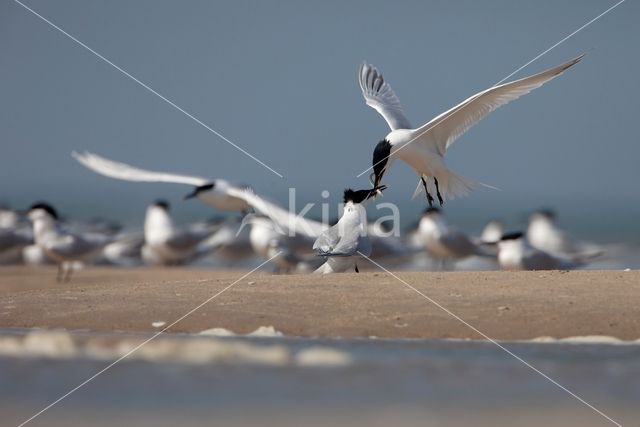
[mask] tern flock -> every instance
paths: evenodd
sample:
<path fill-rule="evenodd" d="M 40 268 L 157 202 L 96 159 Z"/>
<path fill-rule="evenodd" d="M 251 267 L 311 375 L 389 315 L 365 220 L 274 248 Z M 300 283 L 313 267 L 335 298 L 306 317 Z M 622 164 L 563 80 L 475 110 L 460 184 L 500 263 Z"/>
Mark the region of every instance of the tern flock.
<path fill-rule="evenodd" d="M 33 225 L 29 228 L 20 212 L 0 209 L 0 263 L 24 262 L 29 264 L 52 263 L 59 265 L 58 280 L 68 280 L 77 264 L 88 262 L 130 266 L 139 264 L 176 265 L 186 264 L 213 254 L 222 264 L 231 266 L 254 256 L 271 261 L 275 272 L 313 272 L 323 274 L 359 270 L 363 259 L 384 259 L 396 266 L 416 265 L 416 258 L 429 259 L 431 269 L 453 268 L 459 260 L 476 259 L 481 267 L 511 269 L 561 269 L 582 267 L 602 254 L 600 246 L 574 240 L 556 227 L 554 213 L 542 210 L 531 214 L 526 232 L 505 232 L 502 222 L 490 221 L 480 237 L 473 237 L 450 225 L 441 209 L 434 206 L 437 198 L 440 207 L 448 200 L 468 194 L 478 184 L 450 170 L 445 163 L 446 150 L 462 135 L 494 110 L 528 93 L 560 75 L 583 59 L 582 55 L 565 63 L 525 78 L 494 86 L 476 94 L 417 128 L 411 126 L 394 91 L 378 69 L 366 63 L 359 67 L 358 80 L 365 102 L 379 113 L 390 127 L 390 132 L 373 148 L 371 189 L 344 191 L 343 214 L 333 226 L 300 216 L 261 196 L 248 186 L 236 185 L 224 180 L 146 170 L 86 152 L 73 152 L 72 156 L 91 171 L 115 179 L 139 182 L 161 182 L 188 185 L 191 189 L 184 199 L 194 198 L 218 210 L 242 213 L 243 218 L 193 224 L 183 227 L 174 225 L 167 201 L 158 200 L 147 208 L 143 231 L 102 230 L 94 224 L 78 226 L 61 220 L 53 207 L 43 202 L 33 205 L 26 215 Z M 428 206 L 415 228 L 402 237 L 391 235 L 379 225 L 368 224 L 365 204 L 387 189 L 381 180 L 397 158 L 412 167 L 419 179 L 414 196 L 424 192 Z"/>

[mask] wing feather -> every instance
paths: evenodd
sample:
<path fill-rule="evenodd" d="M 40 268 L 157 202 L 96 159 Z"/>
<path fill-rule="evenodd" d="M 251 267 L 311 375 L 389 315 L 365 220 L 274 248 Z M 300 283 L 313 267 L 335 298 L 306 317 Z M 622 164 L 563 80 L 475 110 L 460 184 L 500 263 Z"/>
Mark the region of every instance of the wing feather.
<path fill-rule="evenodd" d="M 383 75 L 374 66 L 364 63 L 359 67 L 359 82 L 366 104 L 378 111 L 386 121 L 392 130 L 399 129 L 411 129 L 411 126 L 403 111 L 399 100 L 392 88 L 384 79 Z"/>
<path fill-rule="evenodd" d="M 81 153 L 73 151 L 72 155 L 76 160 L 89 169 L 99 174 L 112 178 L 129 181 L 140 182 L 164 182 L 200 186 L 211 182 L 211 180 L 199 177 L 152 171 L 139 168 L 123 163 L 113 161 L 89 152 L 83 152 Z"/>
<path fill-rule="evenodd" d="M 244 200 L 255 210 L 260 213 L 269 217 L 278 227 L 281 232 L 286 233 L 291 236 L 296 235 L 302 235 L 314 239 L 321 235 L 328 227 L 324 224 L 318 221 L 308 219 L 284 209 L 275 203 L 257 195 L 252 189 L 229 188 L 227 192 L 230 196 L 236 197 Z"/>
<path fill-rule="evenodd" d="M 414 131 L 415 140 L 429 144 L 435 144 L 439 154 L 444 155 L 449 146 L 458 138 L 493 111 L 502 106 L 528 93 L 561 74 L 567 69 L 579 62 L 584 56 L 584 54 L 565 63 L 534 75 L 510 82 L 492 87 L 476 94 L 449 110 L 439 115 L 424 125 Z"/>
<path fill-rule="evenodd" d="M 338 229 L 338 225 L 336 224 L 323 232 L 316 240 L 313 245 L 313 250 L 317 252 L 320 255 L 332 252 L 334 248 L 340 240 Z"/>

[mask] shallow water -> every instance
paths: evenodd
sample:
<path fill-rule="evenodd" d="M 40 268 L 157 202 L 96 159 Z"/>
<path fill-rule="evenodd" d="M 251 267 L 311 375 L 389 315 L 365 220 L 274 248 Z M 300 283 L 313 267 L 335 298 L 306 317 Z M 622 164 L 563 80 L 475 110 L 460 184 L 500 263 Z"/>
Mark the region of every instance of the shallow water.
<path fill-rule="evenodd" d="M 428 419 L 439 425 L 537 425 L 543 421 L 557 425 L 611 425 L 607 420 L 492 343 L 477 341 L 346 339 L 272 337 L 207 337 L 182 334 L 161 335 L 32 422 L 36 425 L 195 425 L 323 425 L 330 422 L 346 425 L 423 425 Z M 56 334 L 31 334 L 31 346 L 11 356 L 4 350 L 0 359 L 0 409 L 9 425 L 16 425 L 109 364 L 119 355 L 148 338 L 149 334 Z M 640 344 L 505 342 L 506 348 L 624 425 L 635 425 L 640 417 L 636 404 L 640 401 Z M 25 341 L 25 330 L 4 330 L 2 336 Z"/>

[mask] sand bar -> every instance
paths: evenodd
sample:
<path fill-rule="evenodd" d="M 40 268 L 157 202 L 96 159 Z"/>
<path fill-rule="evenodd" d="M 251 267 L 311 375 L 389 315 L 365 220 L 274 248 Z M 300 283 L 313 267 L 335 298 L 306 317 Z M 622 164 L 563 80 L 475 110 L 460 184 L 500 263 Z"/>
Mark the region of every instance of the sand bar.
<path fill-rule="evenodd" d="M 172 332 L 196 332 L 212 328 L 226 328 L 238 333 L 247 333 L 269 324 L 285 334 L 301 336 L 481 339 L 478 334 L 387 273 L 350 273 L 325 276 L 305 275 L 275 275 L 259 272 L 250 275 L 171 328 Z M 628 340 L 640 339 L 640 271 L 556 271 L 551 272 L 397 272 L 396 275 L 492 338 L 507 340 L 529 339 L 542 336 L 563 337 L 594 335 L 606 335 Z M 209 270 L 148 268 L 134 269 L 91 268 L 78 272 L 72 283 L 58 284 L 54 282 L 55 270 L 50 268 L 5 267 L 0 269 L 0 327 L 36 327 L 99 331 L 155 331 L 160 321 L 169 324 L 240 278 L 246 272 Z"/>

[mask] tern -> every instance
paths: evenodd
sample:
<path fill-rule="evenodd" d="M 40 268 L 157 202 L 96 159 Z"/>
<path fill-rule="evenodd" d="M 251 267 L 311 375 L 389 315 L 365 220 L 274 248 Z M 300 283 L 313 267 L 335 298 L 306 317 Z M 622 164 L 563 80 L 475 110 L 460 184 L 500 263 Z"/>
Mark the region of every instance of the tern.
<path fill-rule="evenodd" d="M 249 238 L 249 229 L 243 229 L 241 223 L 235 218 L 228 218 L 217 222 L 219 228 L 213 235 L 202 243 L 202 247 L 208 247 L 213 248 L 212 253 L 213 257 L 227 267 L 230 267 L 249 260 L 254 256 L 251 244 Z"/>
<path fill-rule="evenodd" d="M 314 243 L 313 248 L 319 256 L 326 258 L 326 262 L 313 273 L 323 274 L 343 272 L 353 269 L 359 272 L 357 261 L 359 257 L 368 257 L 371 253 L 371 242 L 367 233 L 368 226 L 366 211 L 363 203 L 376 195 L 380 191 L 384 190 L 384 186 L 370 190 L 360 190 L 356 191 L 349 189 L 345 190 L 343 202 L 345 203 L 342 216 L 335 225 L 329 228 L 320 235 Z"/>
<path fill-rule="evenodd" d="M 103 249 L 100 257 L 97 261 L 98 263 L 113 266 L 128 267 L 139 266 L 142 262 L 142 250 L 144 246 L 144 234 L 140 232 L 129 232 L 127 233 L 121 233 L 116 235 L 111 243 L 107 244 Z"/>
<path fill-rule="evenodd" d="M 111 241 L 107 236 L 91 235 L 83 235 L 64 230 L 60 227 L 56 210 L 50 205 L 46 203 L 37 203 L 30 208 L 27 216 L 32 222 L 35 243 L 46 255 L 58 264 L 57 281 L 70 281 L 73 270 L 73 263 L 86 260 L 95 256 Z"/>
<path fill-rule="evenodd" d="M 556 214 L 550 210 L 544 209 L 537 211 L 530 215 L 526 236 L 531 245 L 536 248 L 556 256 L 572 258 L 592 258 L 601 255 L 604 251 L 596 244 L 580 241 L 573 238 L 557 227 L 556 222 Z"/>
<path fill-rule="evenodd" d="M 287 235 L 273 221 L 269 216 L 260 214 L 248 214 L 243 218 L 242 227 L 246 225 L 250 225 L 250 232 L 249 236 L 252 248 L 257 255 L 264 259 L 271 260 L 276 273 L 287 273 L 299 271 L 306 271 L 317 268 L 320 263 L 314 258 L 308 259 L 300 255 L 296 249 L 295 238 Z"/>
<path fill-rule="evenodd" d="M 492 219 L 485 225 L 481 233 L 480 238 L 480 243 L 495 243 L 500 240 L 505 232 L 505 227 L 503 221 L 498 219 Z"/>
<path fill-rule="evenodd" d="M 459 230 L 449 225 L 438 208 L 432 207 L 426 209 L 419 223 L 418 230 L 424 246 L 429 255 L 433 258 L 440 261 L 443 268 L 445 261 L 454 261 L 463 259 L 472 256 L 492 257 L 492 255 L 485 250 L 479 245 L 474 242 L 471 237 Z"/>
<path fill-rule="evenodd" d="M 243 199 L 258 213 L 271 219 L 274 231 L 281 235 L 279 239 L 284 235 L 288 237 L 286 241 L 287 246 L 298 254 L 302 252 L 307 252 L 309 246 L 313 244 L 319 236 L 329 229 L 329 225 L 322 222 L 307 218 L 283 208 L 276 203 L 256 194 L 251 188 L 242 190 L 231 190 L 230 194 Z M 409 247 L 398 238 L 380 229 L 378 224 L 369 224 L 366 229 L 372 246 L 371 259 L 378 259 L 383 258 L 387 261 L 393 258 L 397 260 L 405 259 L 417 252 L 413 248 Z M 387 186 L 381 186 L 374 190 L 365 190 L 371 193 L 370 198 L 380 195 Z M 314 264 L 306 259 L 305 264 Z M 268 242 L 267 238 L 261 241 Z M 297 270 L 301 270 L 300 265 Z"/>
<path fill-rule="evenodd" d="M 145 243 L 142 249 L 143 260 L 150 264 L 173 265 L 189 262 L 209 252 L 209 248 L 203 251 L 200 244 L 211 236 L 218 227 L 200 227 L 180 228 L 175 226 L 169 212 L 170 206 L 168 202 L 160 200 L 153 203 L 147 208 L 144 225 L 144 239 Z"/>
<path fill-rule="evenodd" d="M 99 174 L 116 179 L 138 182 L 161 182 L 190 185 L 194 187 L 193 191 L 185 196 L 185 199 L 196 198 L 204 203 L 220 210 L 245 212 L 249 206 L 243 199 L 239 199 L 229 194 L 229 190 L 245 188 L 247 186 L 236 186 L 223 179 L 209 179 L 200 177 L 147 170 L 139 168 L 123 163 L 113 161 L 89 152 L 75 152 L 71 154 L 76 160 L 89 169 Z"/>
<path fill-rule="evenodd" d="M 33 234 L 28 223 L 24 223 L 23 218 L 18 212 L 8 209 L 0 208 L 0 265 L 19 263 L 22 259 L 22 252 L 23 248 L 33 243 Z"/>
<path fill-rule="evenodd" d="M 561 74 L 566 70 L 580 61 L 584 54 L 563 64 L 534 75 L 510 82 L 497 85 L 476 94 L 417 128 L 413 128 L 404 114 L 399 99 L 381 73 L 373 66 L 365 63 L 361 65 L 358 75 L 359 82 L 366 104 L 378 111 L 389 125 L 391 131 L 375 148 L 373 154 L 373 171 L 371 175 L 374 187 L 378 187 L 384 174 L 396 158 L 403 160 L 420 176 L 414 197 L 423 189 L 430 207 L 434 204 L 433 192 L 441 205 L 448 199 L 466 195 L 475 187 L 476 183 L 453 172 L 446 166 L 444 158 L 448 148 L 461 136 L 495 109 L 528 93 Z"/>
<path fill-rule="evenodd" d="M 498 244 L 498 261 L 501 267 L 506 270 L 544 270 L 567 269 L 574 269 L 583 266 L 584 262 L 577 260 L 562 258 L 533 247 L 527 240 L 524 234 L 520 232 L 504 234 Z"/>

